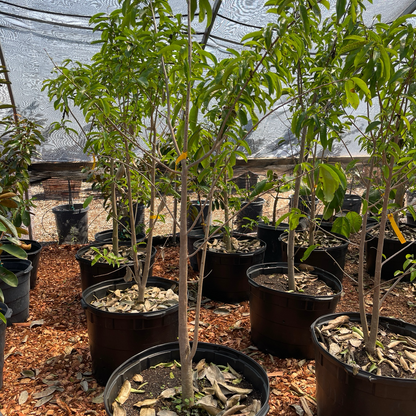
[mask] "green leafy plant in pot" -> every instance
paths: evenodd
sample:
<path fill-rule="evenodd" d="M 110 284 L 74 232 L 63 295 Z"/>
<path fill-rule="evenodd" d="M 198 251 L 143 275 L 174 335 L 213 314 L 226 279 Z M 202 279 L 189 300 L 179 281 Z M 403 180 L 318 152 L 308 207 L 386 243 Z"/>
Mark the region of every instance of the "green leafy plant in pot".
<path fill-rule="evenodd" d="M 414 412 L 414 403 L 411 397 L 415 394 L 414 363 L 410 358 L 409 353 L 416 343 L 416 327 L 401 321 L 381 316 L 381 307 L 388 294 L 404 274 L 415 275 L 411 258 L 404 260 L 395 274 L 397 279 L 383 295 L 381 278 L 384 268 L 393 258 L 386 259 L 383 254 L 384 241 L 387 229 L 391 227 L 400 236 L 400 232 L 395 217 L 403 208 L 399 201 L 403 192 L 402 187 L 414 173 L 415 165 L 414 126 L 415 104 L 412 92 L 414 88 L 414 69 L 416 42 L 414 30 L 408 20 L 410 16 L 403 16 L 386 25 L 377 18 L 370 28 L 366 25 L 362 16 L 362 5 L 358 5 L 350 15 L 355 21 L 339 52 L 343 59 L 343 70 L 339 76 L 345 90 L 344 99 L 346 107 L 359 108 L 360 102 L 364 104 L 365 110 L 375 109 L 371 116 L 349 117 L 359 134 L 357 138 L 369 156 L 369 173 L 366 177 L 366 191 L 363 203 L 363 231 L 360 238 L 358 284 L 360 312 L 325 316 L 318 320 L 311 326 L 315 345 L 318 414 L 359 415 L 365 405 L 367 415 L 391 414 L 398 413 L 411 416 Z M 365 248 L 368 236 L 365 232 L 371 210 L 376 211 L 379 235 L 370 307 L 366 306 L 367 290 L 364 281 Z M 359 332 L 358 341 L 353 351 L 344 343 L 333 343 L 333 333 L 343 333 L 347 338 L 353 329 Z M 394 340 L 404 339 L 400 353 L 394 350 Z M 345 9 L 345 2 L 337 1 L 338 16 Z M 372 190 L 378 190 L 379 196 L 376 201 L 372 201 Z M 374 359 L 367 364 L 357 357 L 369 357 Z M 388 373 L 393 367 L 393 376 L 389 376 L 384 365 L 388 367 Z M 403 241 L 402 250 L 411 243 Z M 343 373 L 342 380 L 334 375 Z M 339 355 L 338 349 L 343 350 L 343 355 Z"/>

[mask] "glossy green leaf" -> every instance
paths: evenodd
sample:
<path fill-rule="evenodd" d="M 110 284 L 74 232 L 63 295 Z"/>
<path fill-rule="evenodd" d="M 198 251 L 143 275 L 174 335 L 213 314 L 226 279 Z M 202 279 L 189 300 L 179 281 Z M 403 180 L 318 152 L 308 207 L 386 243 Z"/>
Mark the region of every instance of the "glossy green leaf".
<path fill-rule="evenodd" d="M 8 285 L 12 287 L 17 287 L 18 285 L 18 279 L 15 274 L 1 265 L 0 266 L 0 279 Z"/>

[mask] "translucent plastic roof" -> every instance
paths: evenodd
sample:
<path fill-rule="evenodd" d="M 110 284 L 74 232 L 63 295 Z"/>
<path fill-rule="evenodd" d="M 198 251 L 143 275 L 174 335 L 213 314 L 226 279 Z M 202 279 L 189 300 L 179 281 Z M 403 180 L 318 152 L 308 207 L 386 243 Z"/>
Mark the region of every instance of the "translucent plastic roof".
<path fill-rule="evenodd" d="M 60 119 L 62 115 L 54 111 L 45 93 L 41 91 L 43 80 L 50 77 L 54 62 L 58 64 L 68 58 L 86 63 L 99 48 L 89 43 L 100 35 L 93 32 L 88 23 L 90 16 L 100 12 L 110 12 L 119 6 L 118 0 L 16 0 L 4 1 L 0 0 L 0 44 L 11 83 L 13 97 L 19 113 L 36 120 L 46 127 L 52 122 Z M 266 0 L 211 0 L 215 16 L 212 27 L 207 32 L 205 26 L 195 24 L 198 40 L 206 40 L 207 48 L 220 57 L 225 56 L 227 47 L 238 48 L 243 35 L 263 26 L 272 18 L 263 6 Z M 292 145 L 287 119 L 287 109 L 284 107 L 272 116 L 250 136 L 250 144 L 253 151 L 253 157 L 286 157 L 292 153 Z M 46 132 L 47 140 L 41 150 L 42 161 L 81 161 L 87 159 L 82 150 L 82 143 L 76 143 L 72 139 L 56 133 L 51 135 Z M 373 4 L 367 3 L 366 19 L 370 24 L 375 14 L 381 14 L 383 22 L 390 22 L 401 15 L 413 12 L 416 7 L 416 0 L 373 0 Z M 186 14 L 186 0 L 170 0 L 174 12 Z M 9 92 L 5 89 L 0 92 L 0 101 L 5 102 L 10 101 Z M 277 144 L 281 137 L 286 138 L 286 145 Z M 337 1 L 331 0 L 332 12 Z M 353 154 L 358 152 L 351 143 Z M 340 149 L 334 154 L 341 155 Z"/>

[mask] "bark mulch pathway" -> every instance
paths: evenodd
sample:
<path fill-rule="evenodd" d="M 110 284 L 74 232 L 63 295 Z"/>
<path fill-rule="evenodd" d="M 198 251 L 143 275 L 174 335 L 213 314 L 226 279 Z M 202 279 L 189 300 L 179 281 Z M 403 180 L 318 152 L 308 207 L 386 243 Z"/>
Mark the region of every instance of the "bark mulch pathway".
<path fill-rule="evenodd" d="M 79 246 L 49 244 L 44 246 L 41 256 L 37 287 L 31 291 L 30 316 L 26 323 L 16 324 L 7 329 L 3 388 L 0 392 L 0 412 L 5 416 L 40 415 L 91 415 L 102 416 L 106 415 L 102 401 L 103 387 L 99 386 L 92 377 L 85 315 L 80 303 L 81 292 L 79 268 L 74 256 Z M 261 363 L 268 372 L 271 387 L 269 415 L 293 416 L 300 413 L 300 406 L 309 407 L 312 414 L 317 414 L 314 404 L 315 384 L 313 360 L 284 359 L 260 352 L 250 343 L 250 322 L 248 301 L 237 304 L 224 304 L 204 299 L 200 337 L 201 341 L 223 344 L 242 351 Z M 396 317 L 416 324 L 416 285 L 412 283 L 398 285 L 383 307 L 383 315 Z M 154 267 L 154 275 L 176 279 L 178 274 L 177 263 L 178 253 L 175 247 L 164 248 L 164 260 L 159 254 Z M 339 311 L 358 310 L 357 285 L 346 276 L 344 280 L 344 294 L 338 307 Z M 350 251 L 346 271 L 356 279 L 356 253 L 353 247 Z M 193 332 L 194 310 L 189 311 L 190 332 Z"/>

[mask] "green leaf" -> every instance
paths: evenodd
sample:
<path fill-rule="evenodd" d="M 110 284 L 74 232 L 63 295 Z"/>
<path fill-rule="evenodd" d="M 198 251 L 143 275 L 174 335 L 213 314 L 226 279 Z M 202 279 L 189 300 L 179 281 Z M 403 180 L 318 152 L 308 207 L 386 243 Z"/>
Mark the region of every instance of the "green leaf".
<path fill-rule="evenodd" d="M 351 104 L 354 109 L 358 109 L 357 108 L 359 104 L 359 98 L 357 94 L 355 92 L 355 85 L 353 81 L 351 80 L 347 80 L 345 84 L 345 88 L 347 99 L 347 101 Z"/>
<path fill-rule="evenodd" d="M 17 287 L 18 285 L 18 279 L 13 272 L 0 265 L 0 279 L 8 285 L 12 287 Z"/>
<path fill-rule="evenodd" d="M 331 229 L 331 232 L 337 233 L 342 235 L 348 238 L 349 237 L 351 232 L 351 228 L 349 220 L 345 217 L 340 217 L 336 218 Z"/>
<path fill-rule="evenodd" d="M 351 232 L 355 233 L 359 232 L 360 229 L 362 224 L 362 217 L 357 212 L 351 211 L 346 214 L 346 218 L 347 218 L 350 224 L 351 230 Z"/>
<path fill-rule="evenodd" d="M 0 244 L 0 249 L 7 253 L 12 255 L 17 258 L 22 259 L 27 259 L 27 252 L 23 249 L 13 244 L 2 244 L 1 246 Z"/>
<path fill-rule="evenodd" d="M 336 6 L 336 10 L 337 20 L 339 21 L 345 12 L 346 10 L 346 0 L 337 0 Z"/>
<path fill-rule="evenodd" d="M 335 191 L 339 188 L 340 182 L 338 175 L 328 166 L 324 164 L 320 164 L 319 169 L 319 179 L 321 183 L 325 202 L 331 202 L 334 197 Z"/>
<path fill-rule="evenodd" d="M 310 24 L 308 15 L 306 7 L 302 4 L 300 6 L 300 11 L 301 17 L 305 31 L 305 35 L 309 35 L 310 31 Z"/>
<path fill-rule="evenodd" d="M 312 252 L 318 245 L 316 244 L 308 247 L 305 251 L 300 261 L 302 262 L 308 259 L 308 258 Z"/>
<path fill-rule="evenodd" d="M 364 93 L 367 97 L 368 100 L 371 106 L 372 103 L 371 100 L 371 93 L 366 83 L 361 79 L 357 77 L 353 77 L 351 78 L 354 82 Z"/>
<path fill-rule="evenodd" d="M 85 200 L 83 204 L 83 208 L 84 208 L 88 207 L 92 200 L 93 200 L 94 196 L 92 195 L 90 196 Z"/>

